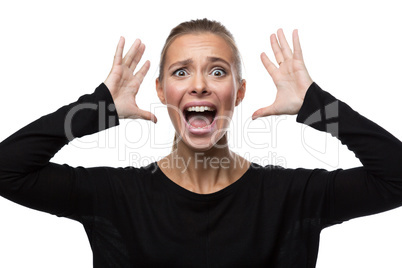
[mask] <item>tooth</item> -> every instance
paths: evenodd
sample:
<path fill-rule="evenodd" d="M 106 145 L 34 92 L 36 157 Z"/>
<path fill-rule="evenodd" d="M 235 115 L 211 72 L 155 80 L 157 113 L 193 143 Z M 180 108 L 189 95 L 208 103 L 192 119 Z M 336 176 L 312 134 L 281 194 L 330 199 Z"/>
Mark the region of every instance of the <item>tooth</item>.
<path fill-rule="evenodd" d="M 189 107 L 185 110 L 192 112 L 191 111 L 199 112 L 210 111 L 215 111 L 215 109 L 211 107 L 205 106 L 191 106 L 193 107 Z"/>

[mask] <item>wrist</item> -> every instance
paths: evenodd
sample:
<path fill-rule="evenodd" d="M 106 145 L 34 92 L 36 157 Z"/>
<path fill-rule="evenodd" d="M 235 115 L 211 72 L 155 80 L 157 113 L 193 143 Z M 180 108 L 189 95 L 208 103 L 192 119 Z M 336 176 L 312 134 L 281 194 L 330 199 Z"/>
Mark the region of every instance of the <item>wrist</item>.
<path fill-rule="evenodd" d="M 107 78 L 104 83 L 107 88 L 112 96 L 114 103 L 117 98 L 116 89 L 115 91 L 113 85 Z"/>

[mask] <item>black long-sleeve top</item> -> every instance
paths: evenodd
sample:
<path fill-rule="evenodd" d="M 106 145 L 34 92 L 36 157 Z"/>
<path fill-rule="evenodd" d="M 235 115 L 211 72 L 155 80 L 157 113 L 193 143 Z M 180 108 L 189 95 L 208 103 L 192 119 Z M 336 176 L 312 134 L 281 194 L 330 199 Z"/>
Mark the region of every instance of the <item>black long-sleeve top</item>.
<path fill-rule="evenodd" d="M 37 120 L 18 131 L 0 144 L 0 195 L 22 205 L 79 221 L 83 224 L 92 247 L 94 267 L 139 267 L 143 266 L 194 267 L 229 267 L 245 265 L 253 267 L 315 267 L 320 233 L 323 228 L 352 218 L 384 211 L 402 205 L 402 143 L 388 132 L 356 112 L 313 83 L 308 90 L 302 107 L 297 117 L 298 122 L 307 124 L 318 130 L 329 132 L 352 150 L 362 163 L 362 167 L 345 170 L 328 171 L 321 169 L 287 169 L 277 166 L 252 164 L 243 176 L 234 183 L 217 192 L 209 194 L 199 194 L 188 191 L 171 181 L 159 168 L 156 162 L 140 168 L 129 167 L 123 168 L 101 167 L 92 168 L 72 167 L 48 162 L 56 152 L 75 137 L 81 137 L 119 124 L 118 117 L 113 105 L 113 100 L 106 86 L 102 83 L 93 94 L 83 96 L 75 102 Z"/>

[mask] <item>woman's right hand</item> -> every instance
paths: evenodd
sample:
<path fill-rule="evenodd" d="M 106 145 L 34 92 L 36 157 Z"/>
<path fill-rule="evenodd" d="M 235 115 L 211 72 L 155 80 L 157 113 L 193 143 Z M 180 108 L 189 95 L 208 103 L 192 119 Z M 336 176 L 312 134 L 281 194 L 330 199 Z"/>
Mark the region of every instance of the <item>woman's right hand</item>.
<path fill-rule="evenodd" d="M 139 71 L 133 74 L 138 64 L 141 59 L 145 49 L 145 46 L 138 38 L 133 44 L 130 49 L 124 57 L 122 58 L 125 41 L 124 37 L 121 37 L 118 44 L 114 58 L 112 69 L 104 83 L 108 88 L 113 98 L 119 118 L 130 118 L 135 119 L 139 118 L 152 121 L 156 124 L 157 120 L 155 115 L 150 112 L 140 109 L 136 103 L 135 98 L 141 84 L 150 67 L 150 62 L 146 61 Z"/>

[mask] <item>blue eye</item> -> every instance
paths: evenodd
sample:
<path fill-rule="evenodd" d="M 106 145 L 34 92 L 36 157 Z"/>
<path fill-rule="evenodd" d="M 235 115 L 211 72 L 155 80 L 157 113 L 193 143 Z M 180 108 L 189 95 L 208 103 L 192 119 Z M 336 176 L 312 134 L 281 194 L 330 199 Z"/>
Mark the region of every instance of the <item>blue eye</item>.
<path fill-rule="evenodd" d="M 216 69 L 214 70 L 213 70 L 211 74 L 214 76 L 220 77 L 225 75 L 226 73 L 224 70 L 220 69 Z"/>
<path fill-rule="evenodd" d="M 175 71 L 174 71 L 173 75 L 181 77 L 186 76 L 188 73 L 183 69 L 179 69 Z"/>

